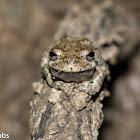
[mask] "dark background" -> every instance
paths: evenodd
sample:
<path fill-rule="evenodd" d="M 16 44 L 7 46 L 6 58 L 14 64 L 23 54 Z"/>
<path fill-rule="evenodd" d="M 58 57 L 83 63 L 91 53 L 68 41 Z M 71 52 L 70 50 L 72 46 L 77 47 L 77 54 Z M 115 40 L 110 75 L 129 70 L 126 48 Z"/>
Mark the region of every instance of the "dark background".
<path fill-rule="evenodd" d="M 68 10 L 72 8 L 76 4 L 80 4 L 84 2 L 84 0 L 15 0 L 0 0 L 0 133 L 5 133 L 10 135 L 10 140 L 30 140 L 29 131 L 29 121 L 30 113 L 29 115 L 30 107 L 29 103 L 33 97 L 32 82 L 40 80 L 40 60 L 42 56 L 43 51 L 46 50 L 53 40 L 53 37 L 57 29 L 60 22 L 63 18 Z M 140 78 L 139 71 L 140 73 L 140 58 L 138 53 L 140 49 L 138 47 L 134 54 L 130 57 L 126 63 L 127 67 L 121 69 L 124 71 L 121 76 L 117 78 L 112 90 L 113 94 L 111 98 L 105 101 L 111 103 L 107 104 L 110 108 L 105 107 L 105 121 L 100 131 L 100 139 L 109 140 L 115 139 L 124 140 L 138 140 L 140 137 L 140 92 L 139 88 Z M 140 18 L 140 0 L 114 0 L 115 4 L 122 5 L 126 10 L 131 11 L 133 16 L 137 18 L 138 22 Z M 128 99 L 128 91 L 132 91 Z M 86 2 L 90 2 L 90 0 L 87 0 Z"/>

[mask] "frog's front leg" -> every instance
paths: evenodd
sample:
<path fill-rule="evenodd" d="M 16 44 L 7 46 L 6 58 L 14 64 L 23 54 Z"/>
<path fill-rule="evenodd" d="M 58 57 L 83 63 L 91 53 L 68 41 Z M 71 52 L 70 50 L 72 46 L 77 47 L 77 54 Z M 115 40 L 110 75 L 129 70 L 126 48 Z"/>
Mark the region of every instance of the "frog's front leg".
<path fill-rule="evenodd" d="M 50 72 L 49 71 L 49 64 L 48 66 L 49 60 L 49 54 L 46 50 L 43 54 L 43 57 L 41 61 L 41 65 L 40 63 L 42 70 L 43 68 L 43 73 L 45 76 L 46 80 L 48 84 L 48 85 L 52 87 L 53 85 L 53 80 Z"/>
<path fill-rule="evenodd" d="M 96 67 L 96 70 L 93 76 L 91 81 L 81 83 L 79 87 L 79 90 L 87 93 L 92 96 L 93 95 L 94 95 L 99 92 L 103 83 L 105 77 L 108 71 L 107 67 L 104 65 L 100 65 Z"/>
<path fill-rule="evenodd" d="M 93 77 L 92 83 L 91 84 L 91 88 L 92 94 L 98 93 L 100 90 L 102 85 L 107 72 L 107 68 L 103 65 L 104 66 L 98 66 L 96 67 L 96 71 Z"/>

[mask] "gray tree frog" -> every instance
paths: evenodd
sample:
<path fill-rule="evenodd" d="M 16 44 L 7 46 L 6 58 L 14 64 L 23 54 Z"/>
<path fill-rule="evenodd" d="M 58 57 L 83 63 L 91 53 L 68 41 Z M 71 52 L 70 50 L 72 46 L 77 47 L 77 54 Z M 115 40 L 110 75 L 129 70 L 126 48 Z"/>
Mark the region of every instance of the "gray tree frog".
<path fill-rule="evenodd" d="M 44 52 L 44 54 L 41 62 L 41 66 L 47 82 L 49 86 L 57 90 L 60 90 L 64 92 L 70 99 L 72 104 L 76 109 L 76 110 L 80 110 L 84 108 L 89 100 L 91 99 L 91 97 L 100 91 L 102 84 L 106 74 L 109 73 L 108 69 L 102 58 L 100 53 L 93 43 L 88 39 L 83 37 L 64 37 L 55 44 L 50 47 L 50 52 Z M 53 100 L 53 96 L 51 96 L 52 101 Z M 55 95 L 54 98 L 56 98 Z"/>

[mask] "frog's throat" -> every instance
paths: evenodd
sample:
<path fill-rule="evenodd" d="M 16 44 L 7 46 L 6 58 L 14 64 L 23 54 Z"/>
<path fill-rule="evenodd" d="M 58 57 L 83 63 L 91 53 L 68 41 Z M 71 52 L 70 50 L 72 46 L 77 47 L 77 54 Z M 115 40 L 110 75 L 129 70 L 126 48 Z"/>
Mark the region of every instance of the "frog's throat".
<path fill-rule="evenodd" d="M 95 68 L 88 70 L 76 72 L 68 72 L 60 71 L 50 67 L 49 70 L 52 76 L 56 81 L 57 79 L 60 80 L 68 82 L 78 82 L 89 81 L 93 76 L 95 72 Z"/>

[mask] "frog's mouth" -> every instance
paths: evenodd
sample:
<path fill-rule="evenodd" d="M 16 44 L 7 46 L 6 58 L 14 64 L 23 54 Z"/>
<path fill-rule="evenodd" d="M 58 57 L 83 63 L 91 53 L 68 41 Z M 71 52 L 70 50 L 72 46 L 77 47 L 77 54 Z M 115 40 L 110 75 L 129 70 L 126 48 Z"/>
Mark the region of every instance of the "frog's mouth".
<path fill-rule="evenodd" d="M 81 82 L 89 80 L 92 78 L 95 72 L 95 68 L 88 70 L 76 72 L 68 72 L 60 71 L 50 67 L 50 69 L 49 69 L 52 76 L 54 80 L 60 80 L 68 82 Z"/>

